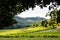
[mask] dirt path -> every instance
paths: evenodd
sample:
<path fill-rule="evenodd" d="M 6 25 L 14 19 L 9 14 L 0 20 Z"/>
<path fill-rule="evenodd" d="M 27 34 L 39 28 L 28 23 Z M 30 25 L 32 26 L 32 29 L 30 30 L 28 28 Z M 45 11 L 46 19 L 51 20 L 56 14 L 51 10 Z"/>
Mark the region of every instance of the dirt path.
<path fill-rule="evenodd" d="M 57 30 L 60 30 L 60 27 L 57 27 L 57 28 L 49 30 L 40 31 L 43 32 L 53 32 Z"/>
<path fill-rule="evenodd" d="M 53 32 L 57 30 L 58 29 L 53 29 L 49 30 L 41 31 L 42 32 Z"/>
<path fill-rule="evenodd" d="M 57 29 L 60 29 L 60 26 L 57 26 Z"/>

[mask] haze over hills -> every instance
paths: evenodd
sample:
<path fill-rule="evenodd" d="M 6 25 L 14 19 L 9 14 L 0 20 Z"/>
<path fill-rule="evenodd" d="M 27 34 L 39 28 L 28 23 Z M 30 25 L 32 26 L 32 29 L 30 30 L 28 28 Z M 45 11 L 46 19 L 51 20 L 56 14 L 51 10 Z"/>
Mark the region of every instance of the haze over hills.
<path fill-rule="evenodd" d="M 41 20 L 45 20 L 45 18 L 36 17 L 32 17 L 22 18 L 18 16 L 13 17 L 15 18 L 19 25 L 30 25 L 37 22 L 37 23 L 43 21 Z"/>
<path fill-rule="evenodd" d="M 40 17 L 42 18 L 38 17 L 30 17 L 24 18 L 17 16 L 13 17 L 17 20 L 15 21 L 19 21 L 23 20 L 26 21 L 24 20 L 28 21 L 26 20 L 36 21 L 40 20 L 41 21 L 46 19 L 44 18 Z"/>
<path fill-rule="evenodd" d="M 17 16 L 15 16 L 14 19 L 16 19 L 17 22 L 18 23 L 12 26 L 7 27 L 7 29 L 18 28 L 29 27 L 33 24 L 35 23 L 39 23 L 43 20 L 47 20 L 45 18 L 35 17 L 30 17 L 24 18 Z"/>

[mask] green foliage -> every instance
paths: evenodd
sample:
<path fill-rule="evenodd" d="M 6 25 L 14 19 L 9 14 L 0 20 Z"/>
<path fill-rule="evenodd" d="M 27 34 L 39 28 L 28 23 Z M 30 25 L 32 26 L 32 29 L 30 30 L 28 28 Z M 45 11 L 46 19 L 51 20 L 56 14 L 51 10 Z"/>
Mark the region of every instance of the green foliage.
<path fill-rule="evenodd" d="M 49 21 L 45 20 L 41 22 L 41 25 L 45 27 L 47 27 L 48 22 Z"/>
<path fill-rule="evenodd" d="M 57 23 L 60 23 L 60 10 L 58 10 L 57 13 Z"/>
<path fill-rule="evenodd" d="M 49 13 L 50 18 L 51 17 L 50 21 L 54 21 L 56 23 L 60 23 L 60 18 L 59 20 L 60 16 L 60 10 L 55 9 Z"/>
<path fill-rule="evenodd" d="M 39 5 L 40 7 L 40 3 L 41 5 L 42 3 L 41 8 L 44 6 L 46 6 L 46 4 L 50 4 L 49 3 L 54 1 L 52 0 L 42 0 L 44 1 L 40 0 L 0 0 L 0 27 L 2 28 L 6 26 L 9 26 L 14 24 L 16 24 L 11 22 L 14 21 L 13 18 L 15 15 L 29 9 L 29 8 L 33 8 L 32 9 L 36 6 L 34 5 Z M 58 5 L 60 4 L 60 0 L 56 1 L 58 0 L 55 1 L 59 4 Z M 3 26 L 2 27 L 2 25 L 3 25 Z"/>
<path fill-rule="evenodd" d="M 45 20 L 41 22 L 41 24 L 43 27 L 54 28 L 55 29 L 57 25 L 53 19 L 48 19 L 50 20 Z"/>
<path fill-rule="evenodd" d="M 52 7 L 55 8 L 50 12 L 48 12 L 46 16 L 50 16 L 50 19 L 48 21 L 49 26 L 55 27 L 53 26 L 56 26 L 59 22 L 60 24 L 60 18 L 59 20 L 60 16 L 60 10 L 58 10 L 56 6 L 56 8 Z"/>
<path fill-rule="evenodd" d="M 60 23 L 58 23 L 58 26 L 60 26 Z"/>
<path fill-rule="evenodd" d="M 49 20 L 48 21 L 48 25 L 54 27 L 55 21 L 51 19 Z"/>
<path fill-rule="evenodd" d="M 33 27 L 40 27 L 41 25 L 41 23 L 36 23 L 38 22 L 34 23 L 30 26 Z"/>

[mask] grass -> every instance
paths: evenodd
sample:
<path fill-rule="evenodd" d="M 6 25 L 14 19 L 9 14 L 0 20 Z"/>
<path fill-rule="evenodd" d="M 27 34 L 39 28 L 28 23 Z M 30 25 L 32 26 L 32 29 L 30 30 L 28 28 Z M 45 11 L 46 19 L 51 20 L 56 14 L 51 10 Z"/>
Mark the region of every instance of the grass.
<path fill-rule="evenodd" d="M 0 35 L 4 35 L 3 36 L 7 35 L 11 35 L 12 33 L 12 35 L 17 34 L 27 33 L 39 31 L 43 30 L 47 30 L 49 28 L 41 27 L 37 27 L 33 28 L 29 28 L 23 29 L 19 29 L 7 30 L 0 30 Z"/>
<path fill-rule="evenodd" d="M 0 38 L 0 40 L 60 40 L 60 38 L 55 38 L 43 37 L 45 38 L 41 37 L 37 37 L 31 38 L 23 37 L 19 37 L 21 38 Z"/>
<path fill-rule="evenodd" d="M 17 29 L 5 30 L 0 30 L 0 40 L 59 40 L 60 38 L 60 29 L 53 29 L 47 30 L 50 28 L 42 27 L 35 27 L 33 28 L 29 28 Z"/>
<path fill-rule="evenodd" d="M 33 28 L 29 28 L 23 29 L 19 29 L 7 30 L 1 31 L 0 29 L 1 33 L 0 31 L 0 37 L 60 37 L 60 31 L 56 29 L 57 30 L 52 29 L 51 31 L 48 30 L 47 32 L 47 28 L 43 27 L 37 27 Z M 44 30 L 46 31 L 43 31 Z"/>

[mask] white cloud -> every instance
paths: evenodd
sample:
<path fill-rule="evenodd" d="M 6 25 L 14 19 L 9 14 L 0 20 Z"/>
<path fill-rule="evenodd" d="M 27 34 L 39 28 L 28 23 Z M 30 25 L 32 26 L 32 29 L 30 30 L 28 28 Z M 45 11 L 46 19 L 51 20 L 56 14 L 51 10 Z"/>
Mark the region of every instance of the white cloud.
<path fill-rule="evenodd" d="M 48 7 L 42 9 L 38 6 L 36 6 L 33 11 L 30 7 L 30 9 L 25 11 L 26 12 L 23 12 L 20 14 L 17 15 L 24 18 L 29 17 L 43 17 L 49 19 L 49 17 L 45 17 L 46 13 L 49 11 L 48 8 Z"/>

